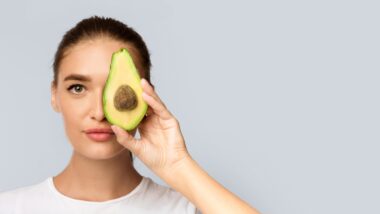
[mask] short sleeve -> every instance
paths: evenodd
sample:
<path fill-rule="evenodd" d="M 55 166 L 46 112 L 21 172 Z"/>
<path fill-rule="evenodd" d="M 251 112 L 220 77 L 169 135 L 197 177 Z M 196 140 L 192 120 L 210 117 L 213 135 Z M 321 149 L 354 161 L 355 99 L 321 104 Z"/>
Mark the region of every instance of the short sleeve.
<path fill-rule="evenodd" d="M 188 203 L 187 208 L 187 212 L 185 213 L 190 214 L 202 214 L 200 210 L 196 207 L 195 206 L 194 204 L 189 201 L 187 201 Z"/>

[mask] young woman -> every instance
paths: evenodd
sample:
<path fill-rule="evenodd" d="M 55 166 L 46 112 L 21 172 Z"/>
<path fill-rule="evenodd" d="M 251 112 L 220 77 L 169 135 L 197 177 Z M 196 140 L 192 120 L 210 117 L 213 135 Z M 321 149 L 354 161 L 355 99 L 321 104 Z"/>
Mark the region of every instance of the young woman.
<path fill-rule="evenodd" d="M 54 76 L 51 86 L 51 103 L 54 110 L 62 115 L 66 134 L 73 149 L 72 157 L 66 168 L 60 174 L 48 178 L 41 183 L 5 192 L 0 195 L 0 213 L 72 213 L 116 213 L 197 213 L 258 213 L 254 208 L 226 189 L 206 173 L 189 155 L 177 120 L 166 107 L 150 82 L 150 71 L 151 63 L 148 50 L 140 35 L 131 28 L 114 19 L 94 16 L 81 21 L 64 35 L 56 53 L 53 66 Z M 129 132 L 111 124 L 105 118 L 102 102 L 102 94 L 108 74 L 112 53 L 124 47 L 130 52 L 142 79 L 143 98 L 149 106 L 147 115 L 138 127 L 140 139 L 134 138 L 136 130 Z M 149 168 L 172 188 L 159 185 L 149 178 L 141 175 L 134 168 L 132 154 L 136 156 Z"/>

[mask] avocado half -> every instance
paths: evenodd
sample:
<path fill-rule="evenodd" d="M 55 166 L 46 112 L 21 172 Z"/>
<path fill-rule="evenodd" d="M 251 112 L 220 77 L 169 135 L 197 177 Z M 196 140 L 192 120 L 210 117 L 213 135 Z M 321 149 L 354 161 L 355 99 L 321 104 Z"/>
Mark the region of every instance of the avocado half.
<path fill-rule="evenodd" d="M 105 116 L 110 123 L 118 126 L 128 131 L 132 130 L 137 127 L 144 117 L 147 111 L 148 106 L 146 102 L 143 100 L 142 95 L 141 79 L 138 71 L 128 50 L 123 48 L 112 54 L 110 69 L 103 92 L 103 108 Z"/>

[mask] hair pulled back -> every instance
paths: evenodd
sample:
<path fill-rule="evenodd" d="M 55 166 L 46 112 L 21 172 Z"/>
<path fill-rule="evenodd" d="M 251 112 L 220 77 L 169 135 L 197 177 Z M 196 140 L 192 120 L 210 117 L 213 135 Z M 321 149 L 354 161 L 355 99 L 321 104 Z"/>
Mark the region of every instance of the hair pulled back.
<path fill-rule="evenodd" d="M 93 16 L 88 18 L 84 19 L 79 22 L 72 28 L 65 33 L 56 51 L 53 64 L 53 70 L 54 74 L 53 79 L 53 85 L 57 87 L 59 68 L 61 63 L 67 52 L 70 48 L 83 41 L 95 39 L 97 38 L 108 37 L 132 46 L 137 53 L 138 60 L 143 70 L 138 72 L 150 83 L 150 74 L 151 64 L 150 55 L 146 45 L 142 38 L 134 29 L 119 21 L 112 18 L 106 17 Z"/>

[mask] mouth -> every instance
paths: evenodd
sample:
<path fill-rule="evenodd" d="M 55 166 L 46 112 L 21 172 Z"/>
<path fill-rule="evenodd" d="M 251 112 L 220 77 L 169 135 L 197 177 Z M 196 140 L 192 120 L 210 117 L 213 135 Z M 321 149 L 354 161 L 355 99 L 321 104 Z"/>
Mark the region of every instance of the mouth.
<path fill-rule="evenodd" d="M 91 133 L 86 133 L 86 136 L 92 140 L 98 142 L 105 142 L 111 140 L 115 135 L 112 133 L 96 132 L 89 132 Z"/>
<path fill-rule="evenodd" d="M 105 142 L 111 140 L 115 135 L 112 130 L 113 129 L 88 129 L 90 130 L 86 130 L 85 133 L 88 138 L 93 141 L 100 142 Z"/>

